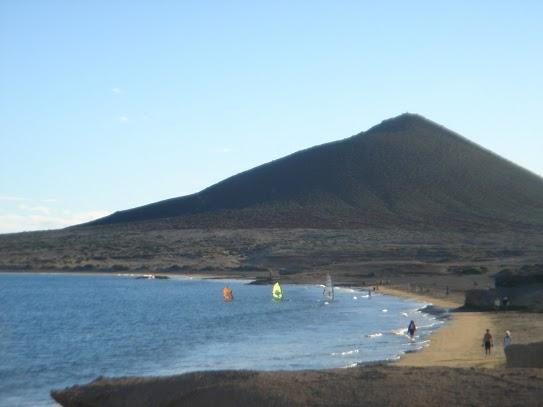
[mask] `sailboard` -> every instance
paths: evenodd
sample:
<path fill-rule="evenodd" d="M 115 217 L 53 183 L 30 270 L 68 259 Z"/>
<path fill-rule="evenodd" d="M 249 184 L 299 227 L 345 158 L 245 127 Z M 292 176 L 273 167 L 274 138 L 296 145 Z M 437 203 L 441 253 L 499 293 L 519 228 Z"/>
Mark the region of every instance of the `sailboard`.
<path fill-rule="evenodd" d="M 279 283 L 280 282 L 276 282 L 273 287 L 272 290 L 272 298 L 275 300 L 282 300 L 283 295 L 282 294 L 282 289 Z"/>
<path fill-rule="evenodd" d="M 224 301 L 232 301 L 233 299 L 233 294 L 231 289 L 227 286 L 226 285 L 223 289 L 223 297 Z"/>
<path fill-rule="evenodd" d="M 331 274 L 327 274 L 326 284 L 324 288 L 323 294 L 325 301 L 329 301 L 330 302 L 334 300 L 334 289 L 332 279 L 330 275 Z"/>

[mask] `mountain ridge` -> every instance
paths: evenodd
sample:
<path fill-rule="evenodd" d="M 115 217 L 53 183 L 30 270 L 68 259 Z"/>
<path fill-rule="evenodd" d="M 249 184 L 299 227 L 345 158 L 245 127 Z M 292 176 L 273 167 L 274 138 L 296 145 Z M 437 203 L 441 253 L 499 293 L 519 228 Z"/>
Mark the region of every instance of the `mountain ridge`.
<path fill-rule="evenodd" d="M 446 225 L 502 223 L 543 224 L 543 182 L 542 178 L 480 146 L 441 125 L 416 114 L 401 114 L 347 138 L 308 148 L 229 177 L 194 194 L 170 199 L 118 212 L 84 225 L 100 225 L 170 218 L 189 220 L 190 227 L 198 227 L 200 218 L 203 226 L 227 224 L 231 227 L 263 223 L 255 217 L 267 218 L 271 227 L 278 223 L 285 227 L 311 227 L 313 218 L 315 227 L 351 224 L 356 225 L 417 223 L 432 225 Z"/>

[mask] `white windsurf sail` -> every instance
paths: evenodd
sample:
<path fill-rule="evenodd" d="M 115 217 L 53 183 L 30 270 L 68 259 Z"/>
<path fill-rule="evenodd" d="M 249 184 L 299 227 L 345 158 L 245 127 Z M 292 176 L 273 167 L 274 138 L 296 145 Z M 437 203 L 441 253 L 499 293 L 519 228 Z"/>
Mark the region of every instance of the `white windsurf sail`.
<path fill-rule="evenodd" d="M 325 285 L 323 293 L 325 300 L 329 301 L 333 301 L 334 299 L 334 289 L 332 279 L 330 275 L 331 274 L 327 274 L 326 285 Z"/>

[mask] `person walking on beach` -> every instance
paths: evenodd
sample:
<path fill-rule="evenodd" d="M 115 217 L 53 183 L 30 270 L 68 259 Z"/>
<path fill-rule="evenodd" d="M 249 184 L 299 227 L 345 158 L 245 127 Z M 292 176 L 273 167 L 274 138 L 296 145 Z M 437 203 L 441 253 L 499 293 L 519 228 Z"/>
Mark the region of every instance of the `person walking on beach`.
<path fill-rule="evenodd" d="M 503 339 L 503 345 L 504 351 L 510 344 L 511 346 L 512 341 L 511 334 L 509 330 L 507 330 L 506 332 L 505 330 L 505 335 Z"/>
<path fill-rule="evenodd" d="M 411 339 L 413 339 L 416 330 L 416 326 L 413 320 L 411 320 L 409 325 L 408 328 L 408 333 Z"/>
<path fill-rule="evenodd" d="M 489 329 L 486 329 L 486 332 L 483 338 L 483 345 L 485 349 L 485 355 L 490 355 L 491 353 L 491 349 L 493 346 L 493 339 Z"/>

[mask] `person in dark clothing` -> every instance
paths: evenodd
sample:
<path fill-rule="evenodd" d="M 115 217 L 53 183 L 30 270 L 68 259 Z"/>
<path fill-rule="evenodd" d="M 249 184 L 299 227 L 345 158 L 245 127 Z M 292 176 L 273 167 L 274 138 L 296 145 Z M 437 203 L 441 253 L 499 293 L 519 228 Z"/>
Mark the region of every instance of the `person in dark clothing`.
<path fill-rule="evenodd" d="M 409 325 L 408 328 L 408 333 L 411 339 L 414 337 L 416 329 L 416 326 L 413 320 L 411 320 Z"/>
<path fill-rule="evenodd" d="M 489 329 L 486 329 L 486 332 L 483 338 L 483 345 L 485 349 L 485 355 L 490 355 L 491 353 L 491 349 L 493 346 L 493 339 Z"/>

